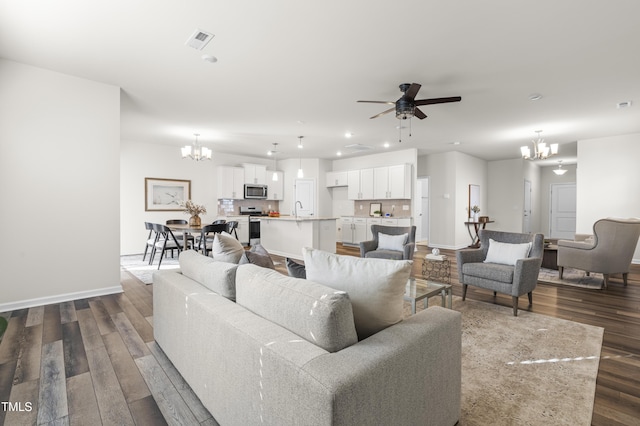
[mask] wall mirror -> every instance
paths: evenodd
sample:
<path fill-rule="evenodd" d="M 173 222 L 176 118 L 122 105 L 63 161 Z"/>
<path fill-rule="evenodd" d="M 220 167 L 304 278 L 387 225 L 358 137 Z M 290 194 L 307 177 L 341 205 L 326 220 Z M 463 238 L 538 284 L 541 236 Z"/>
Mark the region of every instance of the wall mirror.
<path fill-rule="evenodd" d="M 473 212 L 471 210 L 474 205 L 480 207 L 480 186 L 478 185 L 470 184 L 469 187 L 468 208 L 467 210 L 470 218 L 473 216 Z"/>

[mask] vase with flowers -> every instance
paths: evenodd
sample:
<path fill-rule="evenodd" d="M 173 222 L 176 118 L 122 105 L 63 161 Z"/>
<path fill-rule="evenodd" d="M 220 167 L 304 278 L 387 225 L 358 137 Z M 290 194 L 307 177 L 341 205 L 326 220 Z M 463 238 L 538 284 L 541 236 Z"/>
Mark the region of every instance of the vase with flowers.
<path fill-rule="evenodd" d="M 471 210 L 473 213 L 473 218 L 476 223 L 478 221 L 478 217 L 480 210 L 480 208 L 476 205 L 474 205 L 471 209 Z"/>
<path fill-rule="evenodd" d="M 204 205 L 199 205 L 192 202 L 192 200 L 187 200 L 186 202 L 182 202 L 180 206 L 184 208 L 184 213 L 191 215 L 189 221 L 189 226 L 201 226 L 201 219 L 199 215 L 206 213 L 206 209 Z"/>

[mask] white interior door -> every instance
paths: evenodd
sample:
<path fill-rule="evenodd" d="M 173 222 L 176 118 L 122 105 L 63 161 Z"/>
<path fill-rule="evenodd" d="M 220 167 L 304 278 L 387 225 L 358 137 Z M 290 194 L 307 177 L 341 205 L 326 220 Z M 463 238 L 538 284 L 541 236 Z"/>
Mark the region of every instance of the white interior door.
<path fill-rule="evenodd" d="M 550 232 L 550 237 L 561 239 L 574 239 L 576 228 L 576 183 L 558 183 L 556 184 L 551 184 L 551 192 Z"/>
<path fill-rule="evenodd" d="M 420 242 L 424 241 L 428 243 L 429 235 L 429 177 L 424 178 L 419 178 L 417 181 L 417 189 L 418 199 L 416 215 L 417 213 L 417 220 L 415 221 L 416 227 L 416 241 Z"/>
<path fill-rule="evenodd" d="M 315 179 L 295 179 L 295 197 L 293 209 L 295 211 L 297 203 L 297 212 L 298 216 L 315 216 Z"/>
<path fill-rule="evenodd" d="M 531 190 L 532 186 L 530 180 L 524 180 L 524 203 L 523 212 L 523 233 L 531 233 L 531 196 L 532 198 Z"/>

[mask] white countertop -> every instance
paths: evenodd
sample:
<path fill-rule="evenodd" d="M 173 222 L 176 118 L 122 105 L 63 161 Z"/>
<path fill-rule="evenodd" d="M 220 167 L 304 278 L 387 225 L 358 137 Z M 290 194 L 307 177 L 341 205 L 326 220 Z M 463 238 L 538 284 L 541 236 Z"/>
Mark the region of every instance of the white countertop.
<path fill-rule="evenodd" d="M 296 218 L 295 216 L 283 216 L 277 217 L 260 217 L 260 220 L 267 220 L 290 221 L 313 221 L 334 220 L 338 219 L 335 217 L 326 217 L 300 216 Z"/>

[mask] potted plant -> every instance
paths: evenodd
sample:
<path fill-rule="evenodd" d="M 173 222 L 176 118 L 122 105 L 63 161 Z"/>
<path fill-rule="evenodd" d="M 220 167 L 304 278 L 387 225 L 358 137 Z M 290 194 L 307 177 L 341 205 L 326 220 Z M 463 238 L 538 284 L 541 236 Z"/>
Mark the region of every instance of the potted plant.
<path fill-rule="evenodd" d="M 471 210 L 473 213 L 473 217 L 474 221 L 477 221 L 478 219 L 478 215 L 480 211 L 480 208 L 476 205 L 474 205 L 471 209 Z"/>
<path fill-rule="evenodd" d="M 381 210 L 376 210 L 373 212 L 373 216 L 376 217 L 380 217 L 382 214 Z"/>
<path fill-rule="evenodd" d="M 206 213 L 206 209 L 203 205 L 199 205 L 192 202 L 192 200 L 188 200 L 180 204 L 184 209 L 184 213 L 192 215 L 190 216 L 189 223 L 190 226 L 201 226 L 201 219 L 198 215 Z"/>

